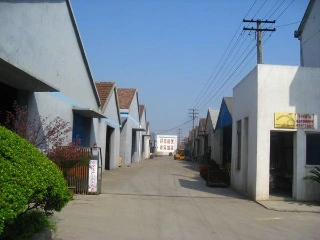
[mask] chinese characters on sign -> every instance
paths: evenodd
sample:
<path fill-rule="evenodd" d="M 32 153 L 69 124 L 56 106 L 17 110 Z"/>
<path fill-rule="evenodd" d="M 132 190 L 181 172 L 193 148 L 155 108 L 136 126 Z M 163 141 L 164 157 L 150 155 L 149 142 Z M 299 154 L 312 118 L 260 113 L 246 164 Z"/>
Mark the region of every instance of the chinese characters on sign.
<path fill-rule="evenodd" d="M 174 151 L 174 143 L 175 145 L 174 139 L 166 138 L 161 138 L 160 141 L 160 146 L 159 146 L 161 151 Z"/>
<path fill-rule="evenodd" d="M 275 113 L 274 116 L 274 126 L 275 128 L 292 129 L 314 129 L 314 114 L 304 114 L 296 113 L 298 114 L 292 113 Z"/>
<path fill-rule="evenodd" d="M 98 167 L 98 160 L 90 160 L 89 165 L 89 171 L 88 192 L 91 193 L 96 193 L 97 191 L 97 186 L 98 178 L 97 180 L 98 174 L 97 175 Z"/>
<path fill-rule="evenodd" d="M 309 129 L 313 129 L 314 127 L 314 115 L 312 114 L 296 114 L 296 128 Z"/>

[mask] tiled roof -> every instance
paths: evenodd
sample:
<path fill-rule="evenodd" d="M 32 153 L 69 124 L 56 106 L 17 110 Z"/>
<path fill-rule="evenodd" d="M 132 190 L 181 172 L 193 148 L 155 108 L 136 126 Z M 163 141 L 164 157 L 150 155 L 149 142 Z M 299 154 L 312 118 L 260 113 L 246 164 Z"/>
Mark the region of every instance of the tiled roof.
<path fill-rule="evenodd" d="M 199 131 L 204 131 L 205 129 L 206 122 L 206 118 L 201 118 L 199 121 Z"/>
<path fill-rule="evenodd" d="M 129 109 L 135 95 L 136 91 L 136 89 L 130 88 L 118 88 L 117 90 L 118 94 L 119 104 L 120 109 Z"/>
<path fill-rule="evenodd" d="M 142 114 L 144 110 L 145 106 L 143 105 L 139 105 L 139 115 L 141 119 L 142 115 Z"/>
<path fill-rule="evenodd" d="M 114 82 L 95 82 L 95 83 L 98 93 L 101 103 L 102 106 L 104 106 L 113 88 L 115 84 Z"/>

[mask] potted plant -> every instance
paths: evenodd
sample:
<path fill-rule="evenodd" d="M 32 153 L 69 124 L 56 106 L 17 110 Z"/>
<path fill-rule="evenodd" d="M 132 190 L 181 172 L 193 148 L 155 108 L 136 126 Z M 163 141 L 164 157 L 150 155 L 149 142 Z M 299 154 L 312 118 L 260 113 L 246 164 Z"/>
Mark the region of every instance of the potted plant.
<path fill-rule="evenodd" d="M 320 167 L 315 167 L 315 168 L 309 171 L 309 173 L 313 174 L 312 175 L 308 175 L 303 178 L 305 180 L 311 180 L 309 181 L 320 183 Z"/>

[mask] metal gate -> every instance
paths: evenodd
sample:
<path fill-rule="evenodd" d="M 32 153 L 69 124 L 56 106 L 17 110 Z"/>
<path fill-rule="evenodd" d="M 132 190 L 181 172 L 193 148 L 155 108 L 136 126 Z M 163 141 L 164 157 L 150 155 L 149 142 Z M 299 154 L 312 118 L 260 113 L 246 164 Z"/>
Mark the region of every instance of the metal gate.
<path fill-rule="evenodd" d="M 81 151 L 82 156 L 87 156 L 88 158 L 87 164 L 81 165 L 76 166 L 69 170 L 68 174 L 67 179 L 69 186 L 75 189 L 74 192 L 77 194 L 101 194 L 102 170 L 102 162 L 101 147 L 90 147 L 92 148 L 79 147 L 78 151 Z M 64 170 L 62 166 L 58 166 L 62 172 Z"/>

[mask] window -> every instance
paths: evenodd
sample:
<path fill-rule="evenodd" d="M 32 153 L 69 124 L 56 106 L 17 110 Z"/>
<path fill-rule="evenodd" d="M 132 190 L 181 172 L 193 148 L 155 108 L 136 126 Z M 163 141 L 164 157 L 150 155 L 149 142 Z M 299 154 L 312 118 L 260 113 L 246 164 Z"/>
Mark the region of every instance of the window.
<path fill-rule="evenodd" d="M 241 120 L 240 120 L 238 121 L 237 122 L 237 164 L 236 169 L 239 170 L 241 169 Z"/>
<path fill-rule="evenodd" d="M 320 133 L 310 133 L 306 135 L 306 164 L 309 165 L 320 165 Z"/>

